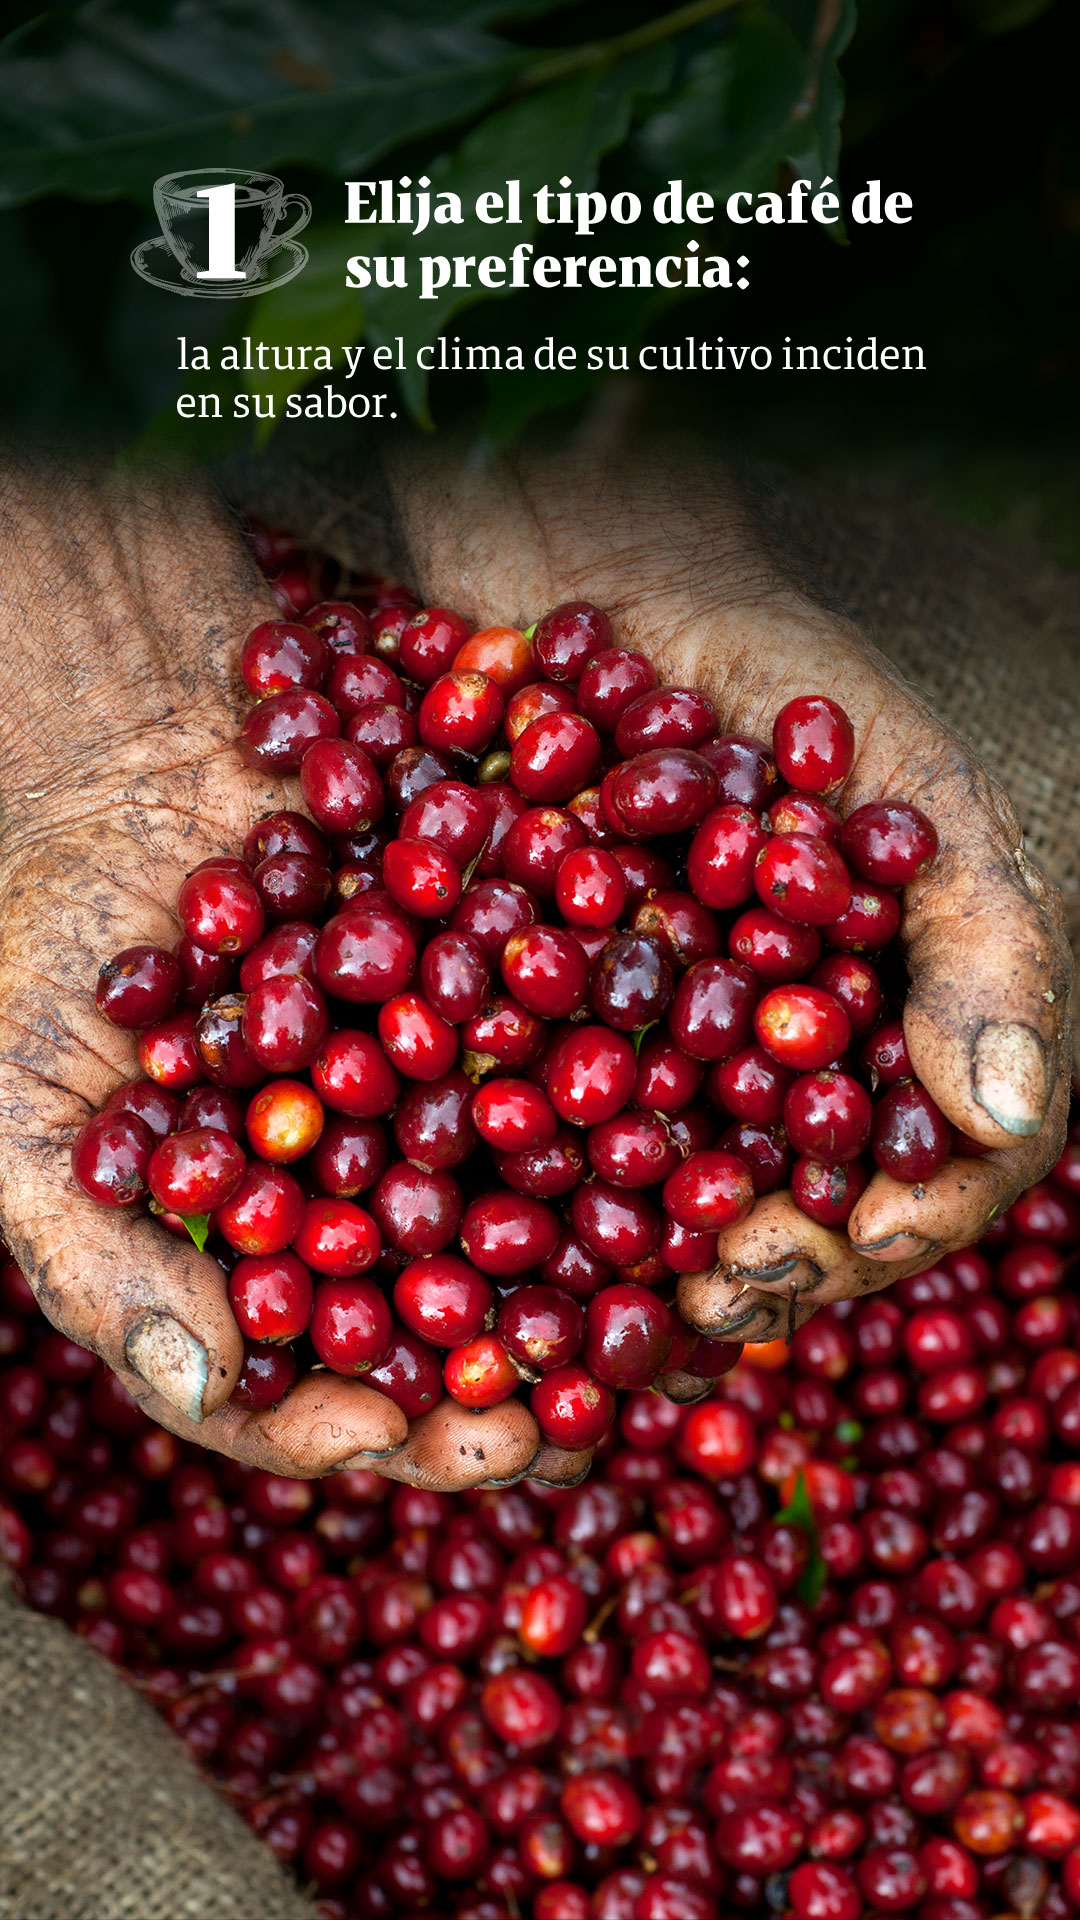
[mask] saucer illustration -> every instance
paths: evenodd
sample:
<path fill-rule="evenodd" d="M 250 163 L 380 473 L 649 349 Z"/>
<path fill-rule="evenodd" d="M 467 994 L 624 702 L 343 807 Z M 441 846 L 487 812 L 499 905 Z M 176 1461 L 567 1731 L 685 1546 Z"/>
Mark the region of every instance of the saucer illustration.
<path fill-rule="evenodd" d="M 286 283 L 298 274 L 307 263 L 308 253 L 303 245 L 291 239 L 282 240 L 263 261 L 264 276 L 247 284 L 201 282 L 193 283 L 184 279 L 179 265 L 164 238 L 159 236 L 141 243 L 132 253 L 131 264 L 138 275 L 150 285 L 182 296 L 220 300 L 254 296 Z"/>

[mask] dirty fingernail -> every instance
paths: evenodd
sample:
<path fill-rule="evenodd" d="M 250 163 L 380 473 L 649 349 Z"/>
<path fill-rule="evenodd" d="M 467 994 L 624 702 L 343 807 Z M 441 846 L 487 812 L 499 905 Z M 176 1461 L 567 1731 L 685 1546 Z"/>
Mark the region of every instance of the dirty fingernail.
<path fill-rule="evenodd" d="M 748 1284 L 773 1283 L 786 1278 L 794 1272 L 796 1268 L 803 1264 L 799 1256 L 793 1256 L 788 1259 L 770 1266 L 754 1268 L 740 1268 L 737 1276 Z"/>
<path fill-rule="evenodd" d="M 400 1451 L 404 1443 L 379 1450 L 360 1451 L 337 1463 L 331 1471 L 344 1471 L 371 1468 L 387 1460 Z"/>
<path fill-rule="evenodd" d="M 824 1278 L 822 1271 L 815 1263 L 802 1256 L 796 1256 L 770 1267 L 740 1270 L 739 1277 L 750 1287 L 767 1287 L 785 1283 L 784 1290 L 785 1295 L 793 1289 L 798 1295 L 811 1294 Z"/>
<path fill-rule="evenodd" d="M 209 1358 L 202 1344 L 170 1315 L 158 1311 L 143 1316 L 130 1330 L 125 1341 L 125 1358 L 128 1365 L 157 1393 L 191 1421 L 201 1423 L 209 1370 Z"/>
<path fill-rule="evenodd" d="M 772 1338 L 772 1330 L 777 1325 L 778 1313 L 759 1302 L 749 1308 L 700 1328 L 708 1337 L 721 1339 L 732 1338 L 755 1342 Z"/>
<path fill-rule="evenodd" d="M 1045 1115 L 1047 1099 L 1047 1071 L 1043 1047 L 1031 1028 L 1017 1023 L 989 1022 L 978 1035 L 975 1045 L 972 1076 L 974 1097 L 980 1106 L 1008 1133 L 1026 1138 L 1038 1132 Z"/>
<path fill-rule="evenodd" d="M 899 1232 L 874 1242 L 857 1244 L 853 1243 L 857 1252 L 869 1258 L 888 1261 L 920 1257 L 929 1254 L 932 1244 L 928 1239 Z"/>
<path fill-rule="evenodd" d="M 477 1483 L 477 1490 L 500 1490 L 512 1486 L 530 1474 L 532 1469 L 541 1457 L 542 1449 L 538 1449 L 528 1464 L 511 1475 L 503 1478 L 493 1478 Z"/>

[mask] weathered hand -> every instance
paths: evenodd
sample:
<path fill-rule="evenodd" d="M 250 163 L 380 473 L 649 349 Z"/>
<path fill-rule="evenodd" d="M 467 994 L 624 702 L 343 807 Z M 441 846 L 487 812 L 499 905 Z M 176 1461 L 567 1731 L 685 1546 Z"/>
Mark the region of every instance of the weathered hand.
<path fill-rule="evenodd" d="M 297 798 L 242 766 L 233 742 L 242 710 L 236 660 L 242 635 L 276 608 L 220 502 L 188 485 L 89 487 L 70 477 L 9 471 L 0 483 L 0 602 L 4 613 L 0 708 L 0 1224 L 49 1318 L 73 1339 L 98 1351 L 152 1416 L 187 1438 L 277 1472 L 308 1476 L 359 1463 L 420 1484 L 446 1489 L 519 1477 L 539 1453 L 536 1423 L 518 1400 L 477 1416 L 447 1401 L 409 1428 L 397 1407 L 369 1386 L 323 1371 L 307 1376 L 272 1413 L 253 1415 L 229 1404 L 243 1349 L 217 1261 L 166 1235 L 150 1218 L 100 1209 L 75 1190 L 68 1164 L 72 1136 L 115 1086 L 137 1072 L 135 1040 L 96 1013 L 93 988 L 101 958 L 138 941 L 172 945 L 178 934 L 171 907 L 186 871 L 211 854 L 235 850 L 255 818 Z M 577 1472 L 579 1462 L 539 1460 L 540 1471 Z"/>
<path fill-rule="evenodd" d="M 590 598 L 611 612 L 619 639 L 646 652 L 666 682 L 690 682 L 713 695 L 725 728 L 769 737 L 776 710 L 796 693 L 823 692 L 840 700 L 855 722 L 859 758 L 839 804 L 844 813 L 873 797 L 896 795 L 920 805 L 937 826 L 942 850 L 931 872 L 905 890 L 902 932 L 911 978 L 904 1029 L 915 1070 L 951 1121 L 991 1152 L 950 1160 L 922 1187 L 875 1174 L 843 1233 L 818 1227 L 782 1193 L 760 1200 L 747 1220 L 721 1237 L 716 1270 L 683 1278 L 678 1297 L 683 1315 L 704 1332 L 761 1341 L 786 1330 L 792 1293 L 798 1296 L 797 1317 L 825 1302 L 879 1288 L 976 1238 L 991 1218 L 1052 1164 L 1062 1142 L 1068 1094 L 1067 1014 L 1070 961 L 1057 894 L 1024 856 L 1020 827 L 1007 796 L 850 622 L 814 603 L 798 574 L 724 475 L 663 459 L 568 454 L 498 462 L 482 470 L 425 452 L 420 460 L 404 449 L 392 474 L 399 525 L 423 592 L 481 621 L 528 622 L 562 599 Z"/>

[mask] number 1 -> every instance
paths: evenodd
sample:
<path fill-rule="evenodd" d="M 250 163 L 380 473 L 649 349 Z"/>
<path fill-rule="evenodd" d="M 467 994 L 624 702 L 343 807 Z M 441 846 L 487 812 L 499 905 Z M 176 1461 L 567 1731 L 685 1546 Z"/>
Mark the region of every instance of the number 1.
<path fill-rule="evenodd" d="M 244 273 L 235 267 L 235 184 L 229 183 L 197 190 L 197 197 L 208 201 L 209 229 L 209 264 L 207 269 L 198 271 L 196 277 L 218 280 L 246 278 Z"/>

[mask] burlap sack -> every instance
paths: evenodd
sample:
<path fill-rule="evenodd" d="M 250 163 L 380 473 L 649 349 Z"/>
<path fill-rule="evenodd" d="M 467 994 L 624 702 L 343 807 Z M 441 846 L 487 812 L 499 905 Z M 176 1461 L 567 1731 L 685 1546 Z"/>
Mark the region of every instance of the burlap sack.
<path fill-rule="evenodd" d="M 88 1649 L 55 1622 L 31 1615 L 0 1591 L 0 1920 L 312 1920 L 314 1911 L 225 1803 L 196 1773 L 154 1713 Z M 1080 795 L 1077 790 L 1080 690 L 1076 581 L 1065 570 L 985 536 L 947 525 L 886 499 L 793 483 L 782 487 L 782 510 L 826 593 L 849 608 L 904 673 L 1004 779 L 1024 823 L 1032 849 L 1063 891 L 1074 937 L 1080 932 Z M 351 564 L 365 564 L 369 521 L 350 497 L 349 476 L 283 467 L 233 470 L 231 488 L 240 506 L 293 529 Z"/>
<path fill-rule="evenodd" d="M 822 586 L 852 613 L 879 646 L 1004 783 L 1022 821 L 1029 849 L 1062 892 L 1074 949 L 1080 941 L 1080 585 L 1075 574 L 1032 552 L 906 507 L 886 493 L 857 495 L 833 486 L 782 485 L 787 522 L 815 568 Z"/>
<path fill-rule="evenodd" d="M 60 1623 L 26 1611 L 0 1579 L 0 1915 L 5 1920 L 314 1920 L 314 1909 L 218 1793 L 201 1778 L 155 1712 L 100 1658 Z"/>

